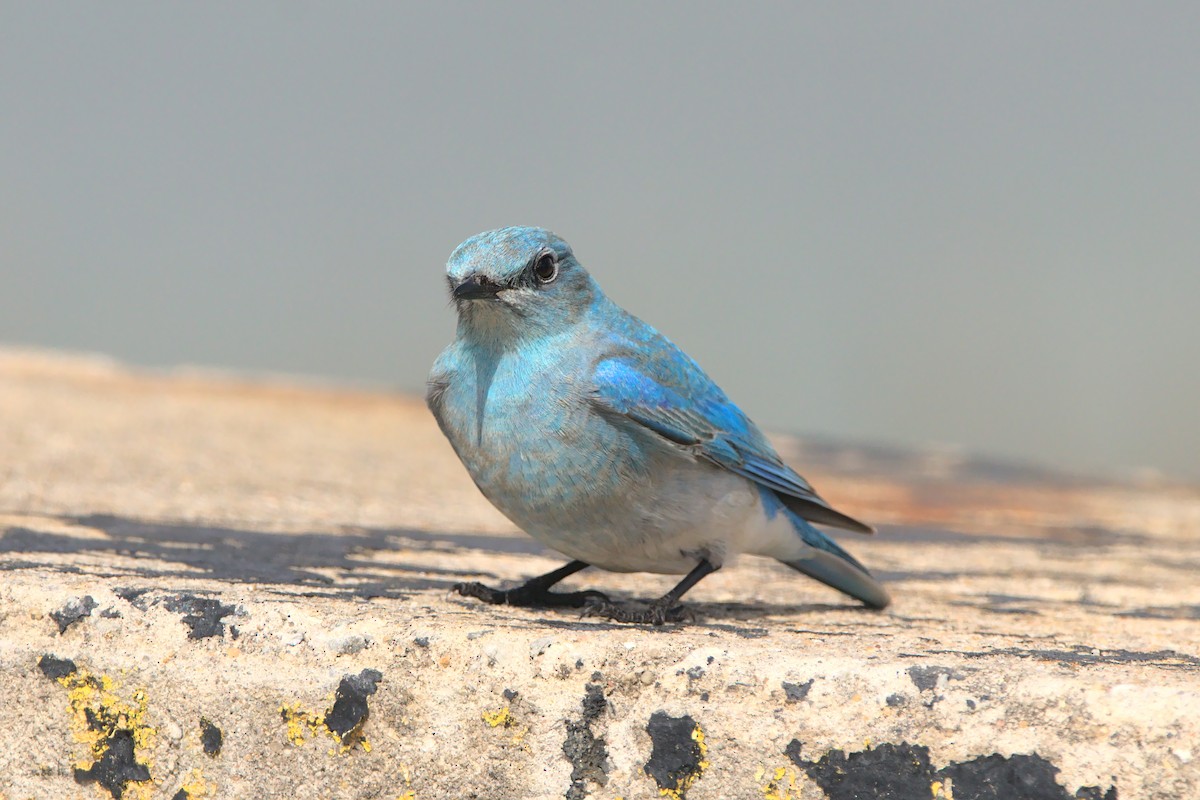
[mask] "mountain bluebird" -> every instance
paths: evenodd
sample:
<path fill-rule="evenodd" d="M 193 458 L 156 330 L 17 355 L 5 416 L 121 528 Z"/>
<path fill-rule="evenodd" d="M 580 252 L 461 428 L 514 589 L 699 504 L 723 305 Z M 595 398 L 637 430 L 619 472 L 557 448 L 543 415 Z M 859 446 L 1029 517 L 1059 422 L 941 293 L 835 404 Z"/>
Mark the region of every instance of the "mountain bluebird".
<path fill-rule="evenodd" d="M 877 609 L 889 604 L 889 595 L 860 563 L 810 523 L 870 533 L 871 528 L 831 508 L 799 474 L 785 465 L 759 429 L 691 359 L 659 332 L 613 303 L 580 264 L 568 244 L 548 230 L 511 227 L 477 235 L 460 244 L 447 263 L 447 277 L 458 315 L 457 337 L 435 361 L 428 383 L 427 404 L 481 492 L 512 521 L 536 539 L 573 559 L 565 566 L 505 592 L 474 583 L 456 585 L 457 592 L 495 604 L 583 607 L 614 620 L 660 624 L 681 618 L 680 597 L 696 583 L 741 552 L 769 556 Z M 686 574 L 678 585 L 643 611 L 614 603 L 599 592 L 550 593 L 550 586 L 589 565 L 612 571 Z"/>

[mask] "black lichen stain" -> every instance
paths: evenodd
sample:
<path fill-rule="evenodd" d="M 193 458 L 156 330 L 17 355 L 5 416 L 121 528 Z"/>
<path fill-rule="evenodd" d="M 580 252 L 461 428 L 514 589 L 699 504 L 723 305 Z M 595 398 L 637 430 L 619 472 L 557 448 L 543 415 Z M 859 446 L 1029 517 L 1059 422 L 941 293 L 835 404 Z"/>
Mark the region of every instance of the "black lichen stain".
<path fill-rule="evenodd" d="M 171 800 L 190 800 L 190 795 L 185 788 L 181 788 L 172 796 Z"/>
<path fill-rule="evenodd" d="M 49 616 L 56 622 L 61 636 L 69 627 L 83 618 L 91 615 L 91 613 L 98 605 L 89 594 L 80 598 L 72 598 L 59 610 L 50 612 Z"/>
<path fill-rule="evenodd" d="M 940 776 L 951 779 L 955 797 L 967 800 L 1073 800 L 1093 797 L 1099 800 L 1117 800 L 1116 787 L 1112 787 L 1101 797 L 1099 787 L 1084 787 L 1071 796 L 1054 779 L 1060 769 L 1038 755 L 1015 755 L 1008 757 L 993 754 L 958 764 L 951 764 L 938 772 Z"/>
<path fill-rule="evenodd" d="M 147 611 L 153 606 L 161 605 L 171 612 L 183 614 L 182 621 L 189 629 L 189 638 L 197 640 L 215 636 L 224 637 L 226 628 L 223 618 L 236 613 L 236 607 L 221 603 L 217 598 L 201 597 L 191 594 L 170 595 L 154 597 L 149 595 L 150 588 L 116 588 L 114 593 L 141 611 Z M 239 633 L 237 627 L 230 624 L 229 629 L 233 638 L 237 640 Z"/>
<path fill-rule="evenodd" d="M 931 784 L 935 778 L 927 747 L 921 746 L 884 744 L 868 750 L 846 754 L 840 750 L 831 750 L 814 763 L 800 757 L 800 744 L 794 740 L 784 752 L 820 786 L 830 800 L 910 800 L 914 798 L 931 796 Z M 956 790 L 956 800 L 967 800 L 959 797 Z"/>
<path fill-rule="evenodd" d="M 582 800 L 588 796 L 587 786 L 589 782 L 604 786 L 608 781 L 607 767 L 608 757 L 606 741 L 603 737 L 596 737 L 591 725 L 600 718 L 607 707 L 602 685 L 589 683 L 585 687 L 585 695 L 581 703 L 582 713 L 580 720 L 566 722 L 567 735 L 562 747 L 564 754 L 572 764 L 571 785 L 564 796 L 564 800 Z"/>
<path fill-rule="evenodd" d="M 597 721 L 602 714 L 607 708 L 607 701 L 604 696 L 602 686 L 590 683 L 585 686 L 585 696 L 581 704 L 584 721 L 589 723 Z"/>
<path fill-rule="evenodd" d="M 38 663 L 38 667 L 45 677 L 54 680 L 68 676 L 76 672 L 77 668 L 74 662 L 68 659 L 61 659 L 55 656 L 48 654 L 40 656 Z"/>
<path fill-rule="evenodd" d="M 209 756 L 215 758 L 220 754 L 223 742 L 223 734 L 220 728 L 205 718 L 201 718 L 200 723 L 200 739 L 204 752 Z"/>
<path fill-rule="evenodd" d="M 76 768 L 74 772 L 74 780 L 80 784 L 91 782 L 97 782 L 110 793 L 114 800 L 120 800 L 128 782 L 144 782 L 150 780 L 150 774 L 147 766 L 137 761 L 135 757 L 133 733 L 124 729 L 113 730 L 108 738 L 102 757 L 86 770 Z M 89 722 L 104 724 L 97 720 L 89 713 Z"/>
<path fill-rule="evenodd" d="M 947 680 L 961 680 L 967 676 L 961 671 L 950 667 L 936 666 L 911 666 L 907 671 L 910 680 L 918 690 L 923 692 L 936 688 L 942 675 L 945 675 Z"/>
<path fill-rule="evenodd" d="M 140 610 L 145 611 L 149 606 L 149 601 L 143 597 L 151 590 L 147 588 L 119 587 L 113 590 L 114 594 Z"/>
<path fill-rule="evenodd" d="M 184 614 L 182 621 L 189 629 L 189 638 L 197 640 L 214 636 L 224 636 L 225 626 L 222 618 L 233 614 L 236 610 L 234 606 L 222 604 L 218 599 L 185 594 L 163 600 L 164 606 L 171 612 Z"/>
<path fill-rule="evenodd" d="M 369 714 L 367 698 L 376 692 L 378 683 L 382 678 L 382 673 L 372 669 L 364 669 L 356 676 L 349 675 L 342 678 L 337 689 L 334 704 L 323 720 L 326 727 L 337 735 L 344 746 L 351 745 L 359 734 Z"/>
<path fill-rule="evenodd" d="M 959 763 L 952 763 L 940 770 L 933 770 L 928 747 L 908 744 L 887 744 L 846 755 L 842 750 L 831 750 L 816 761 L 807 761 L 801 757 L 802 744 L 794 738 L 785 749 L 785 755 L 819 785 L 830 800 L 904 800 L 930 796 L 933 782 L 950 782 L 955 800 L 1117 800 L 1116 786 L 1111 787 L 1101 795 L 1100 787 L 1082 787 L 1072 796 L 1055 779 L 1059 769 L 1037 754 L 1004 756 L 994 754 Z"/>
<path fill-rule="evenodd" d="M 661 791 L 676 792 L 682 797 L 683 791 L 702 771 L 703 752 L 694 735 L 698 727 L 696 722 L 689 714 L 677 718 L 660 711 L 652 714 L 646 730 L 652 741 L 652 752 L 649 760 L 644 767 L 644 772 L 653 778 Z"/>
<path fill-rule="evenodd" d="M 783 681 L 781 684 L 786 696 L 786 702 L 790 703 L 794 703 L 802 701 L 807 697 L 815 679 L 810 679 L 806 682 L 799 684 Z"/>

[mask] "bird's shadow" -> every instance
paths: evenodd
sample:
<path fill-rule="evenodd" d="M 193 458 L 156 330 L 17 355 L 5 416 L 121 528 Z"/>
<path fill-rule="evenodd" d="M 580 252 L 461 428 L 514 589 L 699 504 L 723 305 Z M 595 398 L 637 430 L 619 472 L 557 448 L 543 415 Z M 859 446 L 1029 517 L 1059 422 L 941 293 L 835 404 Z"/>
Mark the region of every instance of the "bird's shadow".
<path fill-rule="evenodd" d="M 402 597 L 421 590 L 449 589 L 463 578 L 478 576 L 479 572 L 404 562 L 397 558 L 371 559 L 371 553 L 409 553 L 422 548 L 446 552 L 471 551 L 511 554 L 532 554 L 544 551 L 536 542 L 522 538 L 434 532 L 411 529 L 379 529 L 357 528 L 340 532 L 264 532 L 227 526 L 141 520 L 106 514 L 48 517 L 45 529 L 38 529 L 37 518 L 0 530 L 0 571 L 39 569 L 133 581 L 142 578 L 210 579 L 223 582 L 264 584 L 292 594 L 340 597 Z M 86 556 L 106 554 L 120 557 L 108 563 Z M 72 527 L 87 529 L 70 533 Z"/>
<path fill-rule="evenodd" d="M 532 538 L 402 529 L 353 528 L 340 532 L 266 532 L 221 525 L 151 521 L 106 514 L 26 517 L 24 524 L 0 529 L 0 571 L 38 569 L 95 576 L 125 586 L 137 585 L 139 578 L 206 579 L 229 583 L 253 583 L 282 594 L 352 599 L 380 597 L 402 599 L 424 590 L 451 591 L 456 583 L 482 575 L 479 571 L 434 566 L 427 563 L 406 563 L 400 556 L 372 557 L 382 553 L 442 552 L 505 555 L 554 555 Z M 749 603 L 688 602 L 695 622 L 749 637 L 766 634 L 764 629 L 742 625 L 768 616 L 799 615 L 828 610 L 853 610 L 856 606 L 831 604 L 773 605 Z M 580 616 L 579 611 L 539 609 L 524 617 L 531 624 L 558 628 L 623 629 L 630 624 Z M 611 596 L 622 603 L 650 601 L 614 591 Z M 489 607 L 458 597 L 463 607 L 485 613 Z M 88 556 L 118 556 L 115 560 Z"/>

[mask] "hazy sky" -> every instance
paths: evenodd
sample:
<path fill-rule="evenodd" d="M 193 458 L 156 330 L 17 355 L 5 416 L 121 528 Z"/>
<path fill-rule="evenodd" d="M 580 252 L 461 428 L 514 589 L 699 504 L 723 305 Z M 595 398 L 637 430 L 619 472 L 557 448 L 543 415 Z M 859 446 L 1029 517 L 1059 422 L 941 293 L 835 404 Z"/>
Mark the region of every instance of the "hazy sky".
<path fill-rule="evenodd" d="M 468 234 L 509 224 L 541 224 L 563 235 L 609 295 L 681 343 L 758 422 L 775 429 L 899 443 L 940 442 L 1094 472 L 1145 467 L 1200 481 L 1200 4 L 1186 2 L 679 4 L 61 3 L 0 1 L 0 342 L 104 352 L 141 365 L 195 364 L 325 375 L 417 389 L 454 328 L 442 278 L 446 256 Z"/>

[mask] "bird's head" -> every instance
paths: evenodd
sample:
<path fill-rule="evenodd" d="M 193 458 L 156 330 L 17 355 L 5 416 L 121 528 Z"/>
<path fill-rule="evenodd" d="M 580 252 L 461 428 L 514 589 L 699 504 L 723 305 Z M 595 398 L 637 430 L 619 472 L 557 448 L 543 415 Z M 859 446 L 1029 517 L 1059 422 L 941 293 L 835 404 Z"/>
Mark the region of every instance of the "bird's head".
<path fill-rule="evenodd" d="M 535 336 L 559 332 L 579 319 L 591 305 L 597 290 L 590 277 L 575 258 L 568 244 L 552 232 L 534 227 L 510 227 L 475 235 L 457 246 L 446 265 L 450 292 L 458 311 L 461 329 L 495 338 Z"/>

